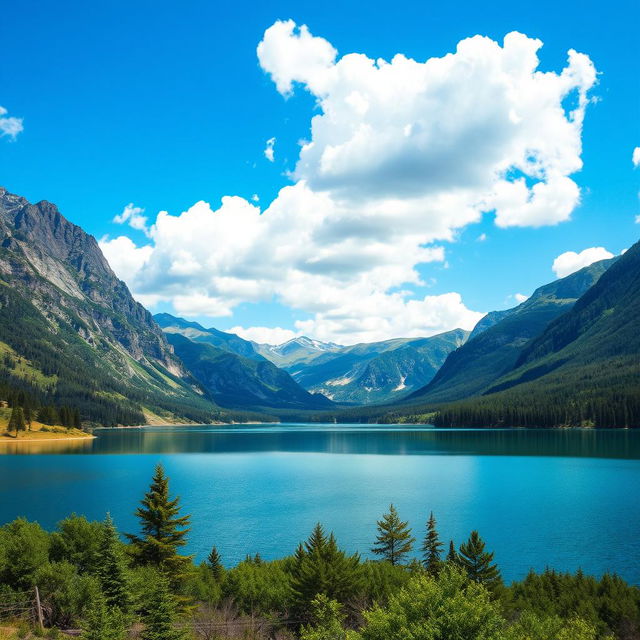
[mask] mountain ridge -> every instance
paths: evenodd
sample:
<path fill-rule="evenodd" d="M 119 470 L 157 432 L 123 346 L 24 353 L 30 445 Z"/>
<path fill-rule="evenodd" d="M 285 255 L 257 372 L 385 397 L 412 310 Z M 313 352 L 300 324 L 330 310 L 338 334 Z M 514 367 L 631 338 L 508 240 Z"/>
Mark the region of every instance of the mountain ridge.
<path fill-rule="evenodd" d="M 172 419 L 201 420 L 219 414 L 219 410 L 183 367 L 149 312 L 132 297 L 125 283 L 115 276 L 94 238 L 66 219 L 53 203 L 42 201 L 34 204 L 0 187 L 0 347 L 7 355 L 0 369 L 0 382 L 8 389 L 13 389 L 39 403 L 69 404 L 80 408 L 85 420 L 104 423 L 139 424 L 145 421 L 145 411 Z"/>
<path fill-rule="evenodd" d="M 568 310 L 602 275 L 615 262 L 616 258 L 597 262 L 567 276 L 538 287 L 528 299 L 512 309 L 490 313 L 478 322 L 479 330 L 474 329 L 466 343 L 448 356 L 441 368 L 427 385 L 403 399 L 406 403 L 429 402 L 449 402 L 482 393 L 504 373 L 512 368 L 526 343 L 541 333 L 550 322 Z"/>

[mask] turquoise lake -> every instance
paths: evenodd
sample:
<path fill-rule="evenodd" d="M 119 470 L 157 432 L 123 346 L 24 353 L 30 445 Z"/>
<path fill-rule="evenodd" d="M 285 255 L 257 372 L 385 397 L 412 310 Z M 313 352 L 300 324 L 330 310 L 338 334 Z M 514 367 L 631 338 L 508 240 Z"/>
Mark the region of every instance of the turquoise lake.
<path fill-rule="evenodd" d="M 640 583 L 640 433 L 630 431 L 556 430 L 437 430 L 426 426 L 246 425 L 229 427 L 190 427 L 99 430 L 95 441 L 0 445 L 0 523 L 22 515 L 49 528 L 72 511 L 99 520 L 109 510 L 121 531 L 137 531 L 133 511 L 148 485 L 155 464 L 162 461 L 171 479 L 172 492 L 180 495 L 184 512 L 193 515 L 188 551 L 203 560 L 214 543 L 228 565 L 257 552 L 269 559 L 292 553 L 318 520 L 335 532 L 341 547 L 367 555 L 375 536 L 376 522 L 392 502 L 420 540 L 430 511 L 434 510 L 442 539 L 464 541 L 475 528 L 494 552 L 506 580 L 523 577 L 530 568 L 582 569 L 595 575 L 614 570 L 633 583 Z"/>

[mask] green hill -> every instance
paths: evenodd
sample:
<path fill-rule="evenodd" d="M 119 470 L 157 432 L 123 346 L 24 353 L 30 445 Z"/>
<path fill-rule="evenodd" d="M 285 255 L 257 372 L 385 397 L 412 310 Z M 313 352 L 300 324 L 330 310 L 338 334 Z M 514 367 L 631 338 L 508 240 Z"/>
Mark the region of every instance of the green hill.
<path fill-rule="evenodd" d="M 324 396 L 307 392 L 295 382 L 290 375 L 262 357 L 258 359 L 247 358 L 204 342 L 196 342 L 176 332 L 167 334 L 170 343 L 187 368 L 215 400 L 220 406 L 245 409 L 250 408 L 259 410 L 264 408 L 316 410 L 333 407 L 333 403 Z"/>
<path fill-rule="evenodd" d="M 637 243 L 615 262 L 591 289 L 584 294 L 572 308 L 549 325 L 542 334 L 526 345 L 512 369 L 493 384 L 482 397 L 442 407 L 437 422 L 442 425 L 574 426 L 617 427 L 640 427 L 640 243 Z"/>
<path fill-rule="evenodd" d="M 614 260 L 605 260 L 593 264 L 563 278 L 538 288 L 529 299 L 512 309 L 490 313 L 480 321 L 465 344 L 449 355 L 443 365 L 428 385 L 407 397 L 404 402 L 408 404 L 450 402 L 483 393 L 503 375 L 514 367 L 528 341 L 541 334 L 550 323 L 573 306 L 579 298 L 598 280 Z"/>

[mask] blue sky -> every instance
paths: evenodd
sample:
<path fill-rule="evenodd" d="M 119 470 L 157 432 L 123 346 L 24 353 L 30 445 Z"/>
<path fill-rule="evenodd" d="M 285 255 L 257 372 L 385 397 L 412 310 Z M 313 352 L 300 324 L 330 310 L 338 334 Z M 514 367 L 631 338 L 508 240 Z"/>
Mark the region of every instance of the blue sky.
<path fill-rule="evenodd" d="M 0 27 L 0 103 L 9 117 L 22 118 L 22 132 L 0 137 L 0 185 L 33 201 L 46 199 L 56 203 L 66 217 L 107 242 L 124 235 L 138 247 L 159 246 L 145 277 L 116 269 L 153 310 L 174 310 L 220 328 L 276 327 L 344 342 L 434 332 L 457 320 L 471 322 L 472 314 L 513 305 L 515 293 L 529 295 L 536 286 L 554 279 L 553 260 L 565 252 L 602 246 L 615 255 L 640 237 L 639 171 L 631 162 L 633 149 L 640 144 L 637 28 L 640 12 L 637 2 L 513 3 L 312 3 L 112 2 L 106 3 L 23 2 L 6 5 Z M 310 69 L 288 68 L 295 48 L 278 57 L 278 47 L 297 47 L 300 30 L 274 37 L 261 63 L 255 49 L 278 19 L 308 26 L 321 57 L 331 44 L 337 51 L 336 61 L 349 52 L 390 61 L 397 53 L 420 62 L 453 53 L 461 40 L 480 34 L 502 46 L 504 35 L 515 30 L 543 42 L 538 70 L 561 74 L 570 48 L 587 55 L 598 72 L 598 83 L 589 89 L 581 136 L 583 169 L 565 173 L 580 188 L 580 198 L 559 223 L 496 226 L 494 212 L 483 212 L 480 221 L 449 223 L 450 238 L 433 233 L 425 245 L 443 252 L 426 263 L 419 259 L 400 264 L 389 245 L 376 241 L 367 256 L 391 253 L 366 272 L 351 267 L 370 237 L 357 238 L 338 258 L 336 236 L 342 227 L 326 225 L 328 241 L 309 244 L 310 257 L 329 256 L 309 278 L 288 274 L 300 264 L 299 254 L 282 263 L 262 240 L 245 251 L 252 268 L 221 258 L 207 265 L 207 272 L 233 279 L 212 289 L 201 270 L 179 263 L 179 276 L 170 287 L 161 282 L 163 268 L 185 259 L 169 244 L 172 226 L 160 240 L 113 220 L 128 203 L 143 209 L 149 225 L 161 209 L 176 217 L 202 199 L 218 210 L 222 196 L 258 197 L 263 212 L 285 187 L 306 179 L 318 198 L 328 189 L 334 202 L 346 183 L 349 213 L 339 215 L 355 224 L 375 206 L 386 207 L 388 200 L 356 202 L 363 189 L 374 190 L 382 179 L 347 170 L 325 182 L 311 151 L 309 169 L 299 166 L 300 140 L 312 140 L 309 121 L 349 92 L 348 80 L 337 80 L 326 90 Z M 207 255 L 243 247 L 243 232 L 257 224 L 251 213 L 237 213 L 232 205 L 227 216 L 236 230 L 211 229 L 206 246 L 198 245 L 197 224 L 213 214 L 204 210 L 176 231 L 183 251 L 200 261 Z M 456 97 L 443 97 L 424 118 L 435 122 L 486 85 L 481 84 Z M 406 306 L 407 301 L 458 293 L 461 303 L 443 311 Z M 415 196 L 415 186 L 402 178 L 391 195 L 396 201 Z M 273 242 L 284 251 L 297 240 L 271 226 Z M 330 146 L 338 132 L 319 132 L 316 146 Z M 294 81 L 289 97 L 278 91 L 277 79 Z M 406 229 L 396 245 L 398 252 L 411 252 Z M 393 156 L 387 165 L 391 173 L 410 161 Z M 345 287 L 342 299 L 323 292 L 332 284 Z M 266 141 L 275 138 L 273 163 L 264 156 Z M 404 280 L 400 273 L 411 266 L 422 280 Z M 192 288 L 192 295 L 175 307 L 174 296 Z M 268 339 L 289 334 L 260 332 L 245 335 Z M 392 315 L 414 315 L 414 323 L 397 323 Z M 363 295 L 361 315 L 347 302 Z M 290 216 L 314 216 L 313 202 L 307 211 L 288 212 Z M 374 322 L 373 317 L 387 304 L 391 310 Z M 418 213 L 402 221 L 422 225 Z M 467 143 L 472 157 L 476 143 L 471 134 Z M 394 218 L 385 213 L 381 220 L 394 227 Z M 391 119 L 398 113 L 392 102 L 387 107 Z M 287 287 L 275 282 L 279 268 Z M 404 306 L 390 296 L 403 292 Z M 572 155 L 565 147 L 548 152 Z M 462 120 L 475 113 L 461 108 Z"/>

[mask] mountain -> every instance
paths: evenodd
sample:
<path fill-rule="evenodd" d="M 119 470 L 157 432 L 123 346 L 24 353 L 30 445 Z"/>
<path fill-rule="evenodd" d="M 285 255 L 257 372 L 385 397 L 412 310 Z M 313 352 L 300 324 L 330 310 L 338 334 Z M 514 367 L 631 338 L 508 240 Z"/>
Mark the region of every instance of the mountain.
<path fill-rule="evenodd" d="M 329 409 L 335 405 L 323 395 L 310 393 L 301 387 L 290 375 L 256 352 L 253 344 L 235 335 L 212 329 L 206 329 L 200 325 L 168 314 L 157 314 L 156 318 L 181 361 L 220 406 L 231 408 L 316 410 Z"/>
<path fill-rule="evenodd" d="M 570 309 L 576 302 L 605 272 L 616 259 L 597 262 L 570 275 L 538 288 L 529 299 L 512 309 L 490 313 L 480 321 L 465 344 L 450 354 L 431 382 L 407 397 L 404 401 L 410 404 L 448 402 L 479 394 L 485 391 L 505 373 L 513 368 L 528 341 L 541 334 L 552 321 Z"/>
<path fill-rule="evenodd" d="M 365 404 L 389 402 L 427 383 L 435 374 L 449 353 L 464 343 L 468 335 L 467 331 L 458 329 L 428 338 L 406 338 L 342 347 L 334 344 L 320 343 L 299 337 L 294 348 L 291 341 L 275 348 L 292 361 L 284 366 L 297 382 L 309 391 L 321 393 L 338 403 Z"/>
<path fill-rule="evenodd" d="M 280 345 L 271 345 L 254 343 L 257 352 L 281 368 L 289 368 L 296 365 L 309 363 L 326 353 L 336 353 L 343 347 L 333 343 L 326 343 L 303 336 L 292 339 Z"/>
<path fill-rule="evenodd" d="M 165 334 L 180 334 L 195 342 L 207 343 L 228 352 L 256 360 L 265 360 L 259 353 L 255 344 L 241 338 L 235 334 L 223 332 L 214 328 L 205 328 L 196 322 L 192 322 L 166 313 L 154 314 L 154 319 L 161 328 Z"/>
<path fill-rule="evenodd" d="M 638 319 L 640 315 L 640 242 L 617 259 L 601 277 L 575 304 L 571 309 L 550 323 L 545 330 L 522 349 L 513 367 L 492 384 L 483 397 L 461 402 L 442 409 L 438 422 L 448 425 L 465 423 L 471 426 L 478 423 L 488 426 L 495 424 L 531 426 L 553 426 L 640 427 L 640 335 Z"/>
<path fill-rule="evenodd" d="M 44 201 L 32 204 L 0 187 L 0 386 L 3 395 L 20 393 L 35 404 L 69 405 L 79 409 L 84 419 L 105 424 L 141 424 L 149 418 L 175 420 L 210 420 L 221 413 L 183 367 L 149 312 L 133 299 L 125 284 L 114 275 L 94 238 L 64 218 L 54 204 Z"/>

